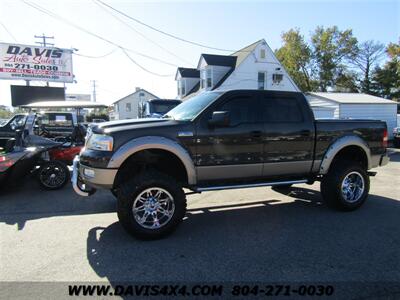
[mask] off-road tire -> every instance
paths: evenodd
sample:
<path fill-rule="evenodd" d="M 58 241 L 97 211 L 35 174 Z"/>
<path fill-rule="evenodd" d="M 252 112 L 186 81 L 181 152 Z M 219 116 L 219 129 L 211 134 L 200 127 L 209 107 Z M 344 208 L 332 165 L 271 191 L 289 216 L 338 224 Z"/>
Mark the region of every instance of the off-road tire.
<path fill-rule="evenodd" d="M 181 186 L 171 177 L 155 170 L 148 170 L 123 183 L 119 187 L 118 192 L 117 211 L 119 220 L 124 229 L 130 234 L 138 239 L 149 240 L 159 239 L 166 236 L 174 231 L 181 222 L 186 212 L 186 198 Z M 135 219 L 132 211 L 134 202 L 137 196 L 142 192 L 151 187 L 159 187 L 169 192 L 172 196 L 175 207 L 174 213 L 169 221 L 161 227 L 156 229 L 150 229 L 142 227 Z"/>
<path fill-rule="evenodd" d="M 369 192 L 370 182 L 367 170 L 363 167 L 359 163 L 347 160 L 343 160 L 339 161 L 334 161 L 331 166 L 329 172 L 322 178 L 320 187 L 322 196 L 325 203 L 330 207 L 337 210 L 344 211 L 352 211 L 358 208 L 366 201 Z M 342 194 L 341 187 L 343 181 L 347 175 L 352 172 L 357 172 L 363 177 L 364 181 L 364 190 L 360 198 L 355 202 L 350 202 L 346 201 Z"/>
<path fill-rule="evenodd" d="M 44 163 L 43 163 L 38 171 L 37 176 L 39 183 L 42 188 L 46 190 L 57 190 L 62 188 L 69 182 L 70 178 L 70 172 L 67 165 L 65 163 L 58 161 L 48 161 Z M 57 182 L 51 183 L 45 181 L 45 172 L 50 172 L 48 171 L 52 168 L 57 168 L 57 175 L 63 176 L 61 181 Z"/>

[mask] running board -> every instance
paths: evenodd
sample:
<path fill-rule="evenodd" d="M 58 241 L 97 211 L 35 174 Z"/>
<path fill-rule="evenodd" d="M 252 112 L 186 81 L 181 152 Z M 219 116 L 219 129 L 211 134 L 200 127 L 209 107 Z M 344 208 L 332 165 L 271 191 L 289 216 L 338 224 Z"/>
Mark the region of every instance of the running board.
<path fill-rule="evenodd" d="M 252 188 L 256 187 L 273 186 L 285 185 L 294 184 L 300 184 L 309 182 L 310 181 L 305 179 L 303 180 L 284 181 L 272 182 L 259 183 L 251 184 L 245 184 L 233 185 L 219 186 L 203 187 L 199 187 L 194 190 L 197 192 L 215 191 L 218 190 L 235 189 Z"/>

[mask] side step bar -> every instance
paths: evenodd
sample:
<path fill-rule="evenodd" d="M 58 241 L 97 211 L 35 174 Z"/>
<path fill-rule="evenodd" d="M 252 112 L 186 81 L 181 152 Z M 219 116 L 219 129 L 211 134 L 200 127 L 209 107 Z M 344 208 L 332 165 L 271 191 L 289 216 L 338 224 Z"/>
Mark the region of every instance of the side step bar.
<path fill-rule="evenodd" d="M 283 185 L 296 184 L 300 184 L 309 182 L 310 181 L 305 179 L 303 180 L 284 181 L 272 182 L 259 183 L 251 184 L 243 184 L 235 185 L 217 186 L 203 187 L 199 187 L 194 191 L 199 192 L 214 191 L 218 190 L 233 189 L 254 188 L 254 187 L 275 186 Z"/>

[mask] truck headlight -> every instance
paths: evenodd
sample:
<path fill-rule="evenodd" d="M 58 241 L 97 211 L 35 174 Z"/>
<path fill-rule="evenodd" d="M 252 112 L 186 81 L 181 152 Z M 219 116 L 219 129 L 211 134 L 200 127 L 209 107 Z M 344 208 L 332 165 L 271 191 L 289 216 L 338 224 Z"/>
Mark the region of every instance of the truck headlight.
<path fill-rule="evenodd" d="M 113 137 L 107 135 L 93 134 L 92 134 L 89 139 L 86 146 L 87 149 L 105 151 L 112 151 L 113 147 Z"/>

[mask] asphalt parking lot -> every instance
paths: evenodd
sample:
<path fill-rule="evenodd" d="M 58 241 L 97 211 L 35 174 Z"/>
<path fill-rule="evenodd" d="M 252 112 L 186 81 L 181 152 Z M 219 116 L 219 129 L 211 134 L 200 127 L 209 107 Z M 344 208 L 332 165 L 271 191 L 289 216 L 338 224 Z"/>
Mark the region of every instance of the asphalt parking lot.
<path fill-rule="evenodd" d="M 118 222 L 115 210 L 115 200 L 109 191 L 101 191 L 89 198 L 82 198 L 75 194 L 69 185 L 62 190 L 53 192 L 41 191 L 38 185 L 31 181 L 15 189 L 0 192 L 0 216 L 1 258 L 0 281 L 12 281 L 107 282 L 112 283 L 126 281 L 142 282 L 167 281 L 202 282 L 247 282 L 251 281 L 272 282 L 355 282 L 400 283 L 400 150 L 390 156 L 391 164 L 377 170 L 379 174 L 371 179 L 370 197 L 361 209 L 350 213 L 343 213 L 330 210 L 321 203 L 319 184 L 294 186 L 288 194 L 282 194 L 270 188 L 260 188 L 214 192 L 188 196 L 188 213 L 184 221 L 175 233 L 163 240 L 147 242 L 134 239 L 125 233 Z"/>

